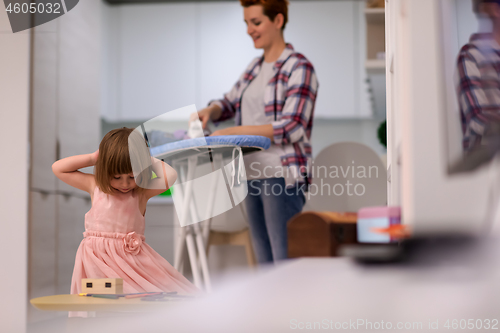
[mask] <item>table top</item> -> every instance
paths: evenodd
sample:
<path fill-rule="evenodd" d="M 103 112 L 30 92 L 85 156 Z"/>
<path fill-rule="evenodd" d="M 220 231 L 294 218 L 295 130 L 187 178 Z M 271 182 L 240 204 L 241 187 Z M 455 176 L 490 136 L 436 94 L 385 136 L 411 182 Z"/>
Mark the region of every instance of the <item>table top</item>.
<path fill-rule="evenodd" d="M 165 307 L 172 306 L 172 303 L 184 302 L 188 299 L 167 296 L 165 301 L 144 301 L 139 298 L 126 299 L 124 296 L 117 299 L 111 299 L 91 297 L 81 296 L 74 294 L 63 294 L 61 295 L 57 295 L 47 296 L 31 299 L 30 302 L 36 309 L 47 311 L 123 311 L 148 312 L 161 309 L 165 309 Z"/>

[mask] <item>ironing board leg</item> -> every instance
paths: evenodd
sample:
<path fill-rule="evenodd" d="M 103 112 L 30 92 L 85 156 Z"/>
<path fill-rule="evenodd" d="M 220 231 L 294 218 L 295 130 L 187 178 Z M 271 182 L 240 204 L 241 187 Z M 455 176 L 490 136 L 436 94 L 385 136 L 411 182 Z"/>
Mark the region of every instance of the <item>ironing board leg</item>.
<path fill-rule="evenodd" d="M 207 292 L 211 292 L 211 283 L 209 273 L 207 257 L 203 240 L 203 236 L 199 224 L 194 224 L 193 227 L 196 238 L 199 256 L 200 261 L 206 290 Z"/>
<path fill-rule="evenodd" d="M 184 206 L 182 207 L 176 207 L 176 209 L 179 209 L 182 215 L 179 216 L 179 220 L 181 227 L 180 233 L 178 234 L 177 245 L 175 251 L 174 268 L 179 271 L 182 265 L 183 267 L 184 245 L 186 242 L 186 238 L 187 232 L 186 228 L 182 226 L 187 218 L 187 212 Z M 179 177 L 181 180 L 175 187 L 179 197 L 181 198 L 181 202 L 184 204 L 185 200 L 184 195 L 184 191 L 186 176 L 186 167 L 180 165 L 176 162 L 174 162 L 173 165 L 178 167 L 179 171 Z"/>
<path fill-rule="evenodd" d="M 185 230 L 181 233 L 181 238 L 177 247 L 178 253 L 176 253 L 176 258 L 179 258 L 179 266 L 182 261 L 182 250 L 184 242 L 183 238 L 184 238 L 188 249 L 188 253 L 192 270 L 194 283 L 199 288 L 201 288 L 201 280 L 196 258 L 196 251 L 193 234 L 193 229 L 191 225 L 188 225 L 188 216 L 191 205 L 191 201 L 193 194 L 193 181 L 197 163 L 197 156 L 192 156 L 188 158 L 187 176 L 185 173 L 185 167 L 181 168 L 180 177 L 182 181 L 176 188 L 176 190 L 181 198 L 182 205 L 181 210 L 182 213 L 180 217 L 182 219 L 181 224 Z"/>
<path fill-rule="evenodd" d="M 208 199 L 205 217 L 206 215 L 211 217 L 205 221 L 201 223 L 201 227 L 199 226 L 195 229 L 196 234 L 201 233 L 201 244 L 199 243 L 200 260 L 201 268 L 206 278 L 205 284 L 206 282 L 207 291 L 211 290 L 211 284 L 209 275 L 208 264 L 208 260 L 206 257 L 208 253 L 209 241 L 209 236 L 212 218 L 213 209 L 216 195 L 211 195 Z M 221 153 L 213 154 L 212 171 L 214 172 L 209 189 L 216 191 L 220 172 L 223 172 L 223 161 Z M 205 252 L 204 255 L 201 255 L 200 245 L 202 245 Z M 204 268 L 203 265 L 204 265 L 203 261 L 207 262 L 206 263 Z"/>
<path fill-rule="evenodd" d="M 178 271 L 180 272 L 181 267 L 182 263 L 182 258 L 184 254 L 184 246 L 186 238 L 186 228 L 181 228 L 179 237 L 178 238 L 175 251 L 174 268 Z"/>
<path fill-rule="evenodd" d="M 203 238 L 199 223 L 198 222 L 191 225 L 191 231 L 193 236 L 196 237 L 196 244 L 198 248 L 198 256 L 201 266 L 205 288 L 207 292 L 211 292 L 211 285 L 207 260 Z M 191 216 L 194 220 L 199 221 L 199 216 L 196 207 L 194 195 L 191 187 L 189 192 L 184 193 L 185 197 L 189 197 L 189 203 L 191 212 Z M 196 254 L 194 256 L 190 253 L 191 264 L 193 272 L 193 276 L 199 275 L 200 268 L 198 265 Z M 189 158 L 188 163 L 188 172 L 193 169 L 193 175 L 196 168 L 198 160 L 194 158 Z"/>
<path fill-rule="evenodd" d="M 206 250 L 206 246 L 204 244 L 203 234 L 202 233 L 199 222 L 198 222 L 191 225 L 194 235 L 196 239 L 196 243 L 198 250 L 198 255 L 199 261 L 196 261 L 196 271 L 199 272 L 201 267 L 201 273 L 202 271 L 206 291 L 211 293 L 211 285 L 208 266 Z M 192 218 L 198 221 L 199 217 L 198 212 L 196 206 L 195 197 L 191 193 L 190 208 Z"/>
<path fill-rule="evenodd" d="M 193 275 L 194 283 L 197 287 L 201 289 L 202 287 L 201 279 L 197 264 L 196 263 L 196 251 L 193 234 L 193 226 L 189 225 L 191 226 L 184 227 L 189 230 L 188 231 L 186 237 L 186 242 L 188 250 L 189 257 Z"/>
<path fill-rule="evenodd" d="M 205 242 L 203 238 L 203 234 L 200 226 L 201 222 L 192 224 L 192 228 L 194 235 L 196 238 L 196 244 L 198 249 L 199 259 L 196 263 L 196 268 L 198 272 L 201 269 L 203 276 L 206 291 L 211 293 L 211 285 L 209 273 L 207 256 Z M 191 215 L 196 221 L 200 220 L 197 209 L 194 195 L 193 194 L 190 201 Z"/>
<path fill-rule="evenodd" d="M 217 188 L 219 176 L 220 172 L 224 172 L 222 154 L 220 153 L 216 153 L 213 155 L 212 170 L 214 171 L 219 169 L 219 172 L 215 172 L 212 180 L 211 189 L 216 190 Z M 209 236 L 212 218 L 209 218 L 204 224 L 202 233 L 204 242 L 206 246 L 205 251 L 208 252 L 208 248 Z M 206 216 L 212 216 L 215 199 L 215 195 L 210 196 L 208 201 L 207 206 Z"/>

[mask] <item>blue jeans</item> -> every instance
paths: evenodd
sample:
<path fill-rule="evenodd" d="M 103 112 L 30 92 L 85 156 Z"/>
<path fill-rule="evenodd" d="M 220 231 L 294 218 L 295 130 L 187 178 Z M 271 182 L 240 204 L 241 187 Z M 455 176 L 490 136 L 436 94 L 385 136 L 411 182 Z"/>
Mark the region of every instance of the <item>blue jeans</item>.
<path fill-rule="evenodd" d="M 259 180 L 248 180 L 248 194 L 244 202 L 245 202 L 255 254 L 259 263 L 267 263 L 288 258 L 287 233 L 287 222 L 296 214 L 301 212 L 305 202 L 305 198 L 302 190 L 297 187 L 286 189 L 284 178 L 270 178 Z"/>

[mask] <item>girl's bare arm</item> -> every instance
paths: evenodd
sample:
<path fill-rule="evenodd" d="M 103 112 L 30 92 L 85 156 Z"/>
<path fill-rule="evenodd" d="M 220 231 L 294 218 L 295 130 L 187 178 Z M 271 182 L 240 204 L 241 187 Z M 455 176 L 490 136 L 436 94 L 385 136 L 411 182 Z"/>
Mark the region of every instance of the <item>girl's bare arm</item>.
<path fill-rule="evenodd" d="M 148 200 L 152 197 L 162 193 L 172 186 L 175 182 L 177 178 L 177 172 L 170 165 L 155 158 L 152 158 L 152 166 L 153 170 L 157 176 L 157 178 L 153 179 L 150 184 L 150 188 L 145 190 L 145 195 Z"/>
<path fill-rule="evenodd" d="M 65 158 L 57 161 L 52 165 L 52 169 L 55 175 L 61 180 L 69 185 L 87 192 L 91 194 L 95 186 L 95 180 L 94 175 L 80 172 L 79 169 L 87 167 L 94 166 L 97 160 L 98 151 L 91 154 L 78 155 Z"/>

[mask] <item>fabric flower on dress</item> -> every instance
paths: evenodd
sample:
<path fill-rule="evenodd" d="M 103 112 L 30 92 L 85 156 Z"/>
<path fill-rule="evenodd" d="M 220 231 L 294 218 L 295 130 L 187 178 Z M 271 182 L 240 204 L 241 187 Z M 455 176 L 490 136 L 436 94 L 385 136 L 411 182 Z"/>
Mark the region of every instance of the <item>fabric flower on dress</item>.
<path fill-rule="evenodd" d="M 124 250 L 129 253 L 133 255 L 137 255 L 140 252 L 142 243 L 142 238 L 137 233 L 133 232 L 130 232 L 123 238 L 124 242 Z"/>

